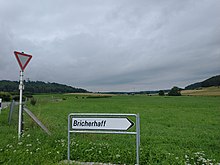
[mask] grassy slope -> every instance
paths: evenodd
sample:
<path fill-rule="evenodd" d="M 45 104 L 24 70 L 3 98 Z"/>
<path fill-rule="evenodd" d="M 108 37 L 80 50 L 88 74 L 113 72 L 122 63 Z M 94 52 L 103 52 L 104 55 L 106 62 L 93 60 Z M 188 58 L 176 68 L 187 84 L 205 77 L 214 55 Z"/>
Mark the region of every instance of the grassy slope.
<path fill-rule="evenodd" d="M 115 96 L 111 98 L 98 98 L 86 99 L 78 96 L 77 98 L 73 95 L 56 95 L 55 98 L 66 98 L 61 101 L 54 101 L 51 96 L 39 95 L 37 106 L 28 106 L 51 131 L 53 135 L 49 137 L 45 134 L 25 115 L 26 129 L 21 145 L 17 140 L 17 126 L 7 126 L 7 111 L 3 111 L 0 117 L 0 127 L 1 131 L 0 138 L 0 164 L 54 164 L 66 158 L 67 147 L 67 115 L 72 112 L 129 113 L 140 113 L 141 119 L 141 164 L 185 164 L 190 156 L 190 161 L 198 162 L 198 157 L 202 156 L 207 162 L 207 158 L 220 162 L 220 106 L 219 97 L 160 97 L 138 96 Z M 135 160 L 135 140 L 133 136 L 115 135 L 83 135 L 74 136 L 72 143 L 71 158 L 83 161 L 91 161 L 121 163 L 134 164 Z M 15 117 L 13 123 L 16 124 Z"/>
<path fill-rule="evenodd" d="M 220 96 L 220 87 L 208 87 L 206 88 L 201 88 L 197 90 L 184 90 L 180 93 L 183 95 L 196 96 Z"/>

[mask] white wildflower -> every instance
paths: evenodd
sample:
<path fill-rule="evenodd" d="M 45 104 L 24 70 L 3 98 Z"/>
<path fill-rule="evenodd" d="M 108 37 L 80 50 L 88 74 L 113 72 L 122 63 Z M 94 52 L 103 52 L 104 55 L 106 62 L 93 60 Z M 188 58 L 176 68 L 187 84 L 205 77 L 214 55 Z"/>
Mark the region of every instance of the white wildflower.
<path fill-rule="evenodd" d="M 32 144 L 28 144 L 25 146 L 30 147 L 32 146 Z"/>
<path fill-rule="evenodd" d="M 120 158 L 120 155 L 118 154 L 117 153 L 116 158 Z"/>

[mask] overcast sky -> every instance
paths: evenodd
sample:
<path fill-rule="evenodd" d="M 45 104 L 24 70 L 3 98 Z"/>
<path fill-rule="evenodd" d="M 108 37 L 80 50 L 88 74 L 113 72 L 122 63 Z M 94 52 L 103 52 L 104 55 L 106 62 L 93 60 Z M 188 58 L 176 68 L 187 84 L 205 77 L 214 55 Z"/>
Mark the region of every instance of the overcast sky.
<path fill-rule="evenodd" d="M 26 79 L 28 78 L 33 81 L 57 82 L 77 87 L 81 87 L 91 91 L 134 91 L 164 89 L 168 89 L 174 86 L 183 87 L 195 82 L 200 81 L 215 75 L 220 74 L 220 0 L 40 0 L 36 1 L 24 0 L 0 0 L 0 80 L 19 80 L 19 66 L 13 53 L 15 51 L 22 51 L 33 56 L 24 73 Z"/>

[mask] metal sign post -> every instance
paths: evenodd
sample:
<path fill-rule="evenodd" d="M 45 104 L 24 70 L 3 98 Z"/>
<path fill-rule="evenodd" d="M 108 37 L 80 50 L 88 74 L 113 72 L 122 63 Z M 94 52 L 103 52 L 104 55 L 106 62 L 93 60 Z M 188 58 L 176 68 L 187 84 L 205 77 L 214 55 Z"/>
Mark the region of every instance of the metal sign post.
<path fill-rule="evenodd" d="M 10 105 L 10 109 L 8 117 L 8 121 L 9 125 L 11 124 L 12 116 L 13 111 L 15 103 L 15 101 L 13 99 Z"/>
<path fill-rule="evenodd" d="M 18 138 L 19 140 L 23 130 L 22 129 L 22 125 L 23 123 L 22 118 L 23 110 L 22 99 L 22 95 L 24 87 L 23 80 L 23 71 L 20 71 L 20 81 L 19 88 L 20 92 L 19 107 L 19 115 L 18 130 Z"/>
<path fill-rule="evenodd" d="M 68 115 L 68 145 L 67 158 L 69 162 L 70 160 L 70 133 L 85 133 L 106 134 L 119 134 L 136 135 L 136 164 L 139 165 L 139 161 L 140 135 L 140 119 L 139 114 L 117 114 L 87 113 L 72 113 Z M 131 132 L 132 131 L 127 131 L 135 124 L 127 117 L 135 117 L 136 119 L 136 126 L 135 131 Z"/>
<path fill-rule="evenodd" d="M 1 115 L 2 105 L 2 99 L 0 97 L 0 113 Z"/>
<path fill-rule="evenodd" d="M 19 108 L 19 112 L 18 129 L 18 139 L 20 139 L 22 133 L 23 125 L 23 114 L 22 110 L 23 112 L 22 96 L 24 87 L 23 80 L 23 74 L 24 70 L 28 64 L 32 57 L 31 55 L 26 54 L 22 52 L 22 53 L 15 51 L 14 53 L 19 65 L 21 69 L 20 74 L 20 82 L 19 87 L 20 93 Z"/>

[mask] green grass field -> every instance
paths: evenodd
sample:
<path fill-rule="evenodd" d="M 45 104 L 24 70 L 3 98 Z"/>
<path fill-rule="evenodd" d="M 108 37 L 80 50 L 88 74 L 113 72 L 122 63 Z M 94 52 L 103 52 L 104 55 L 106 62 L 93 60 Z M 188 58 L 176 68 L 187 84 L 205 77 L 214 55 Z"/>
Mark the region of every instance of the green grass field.
<path fill-rule="evenodd" d="M 26 115 L 24 115 L 25 125 L 25 131 L 21 140 L 22 141 L 18 141 L 17 128 L 17 114 L 14 113 L 11 127 L 7 123 L 9 109 L 3 110 L 0 116 L 0 164 L 58 164 L 67 158 L 67 117 L 70 112 L 103 113 L 139 113 L 141 120 L 141 149 L 140 164 L 210 164 L 220 164 L 220 97 L 186 96 L 178 97 L 141 96 L 115 96 L 103 98 L 101 97 L 94 98 L 81 95 L 36 95 L 37 103 L 34 107 L 27 102 L 27 106 L 48 128 L 53 135 L 49 136 L 45 133 Z M 119 164 L 135 164 L 135 137 L 131 135 L 111 135 L 89 134 L 71 134 L 71 159 L 84 162 L 109 162 Z"/>

